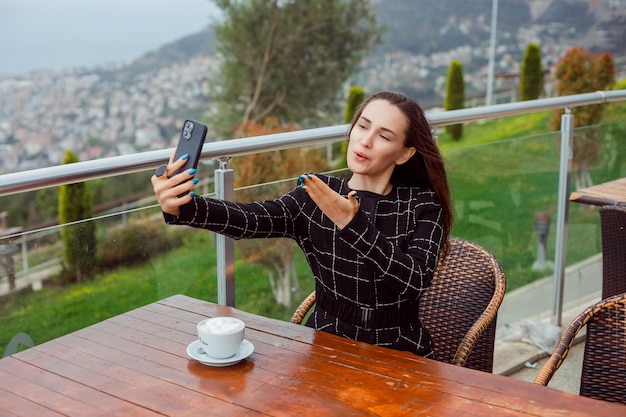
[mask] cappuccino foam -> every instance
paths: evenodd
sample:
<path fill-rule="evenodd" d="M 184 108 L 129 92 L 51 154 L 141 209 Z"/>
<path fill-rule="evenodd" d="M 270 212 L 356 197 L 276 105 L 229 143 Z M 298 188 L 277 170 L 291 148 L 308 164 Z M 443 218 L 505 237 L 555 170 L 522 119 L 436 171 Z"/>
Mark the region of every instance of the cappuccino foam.
<path fill-rule="evenodd" d="M 243 328 L 243 323 L 239 320 L 234 318 L 226 317 L 218 317 L 214 318 L 208 319 L 202 323 L 201 328 L 208 333 L 217 334 L 228 334 L 235 333 L 239 331 Z"/>

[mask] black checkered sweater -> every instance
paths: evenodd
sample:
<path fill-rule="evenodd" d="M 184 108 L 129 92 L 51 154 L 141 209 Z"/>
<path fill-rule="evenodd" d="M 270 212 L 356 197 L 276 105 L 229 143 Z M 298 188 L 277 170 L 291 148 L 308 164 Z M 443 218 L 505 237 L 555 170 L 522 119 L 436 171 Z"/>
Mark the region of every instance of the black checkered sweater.
<path fill-rule="evenodd" d="M 411 352 L 426 357 L 434 357 L 431 339 L 418 317 L 417 303 L 420 296 L 431 283 L 440 252 L 443 234 L 442 223 L 442 210 L 434 191 L 412 187 L 396 187 L 386 196 L 364 191 L 358 191 L 359 210 L 352 221 L 343 229 L 339 229 L 324 214 L 301 187 L 296 188 L 274 200 L 246 203 L 238 203 L 195 196 L 191 202 L 181 207 L 179 217 L 164 214 L 167 224 L 181 224 L 208 229 L 235 239 L 284 237 L 294 239 L 303 251 L 315 277 L 318 302 L 305 325 L 355 340 Z M 329 300 L 334 307 L 344 307 L 348 310 L 399 310 L 410 311 L 409 322 L 372 326 L 360 320 L 348 319 L 334 309 L 320 307 L 320 298 Z M 317 175 L 334 190 L 345 196 L 350 190 L 344 178 Z"/>

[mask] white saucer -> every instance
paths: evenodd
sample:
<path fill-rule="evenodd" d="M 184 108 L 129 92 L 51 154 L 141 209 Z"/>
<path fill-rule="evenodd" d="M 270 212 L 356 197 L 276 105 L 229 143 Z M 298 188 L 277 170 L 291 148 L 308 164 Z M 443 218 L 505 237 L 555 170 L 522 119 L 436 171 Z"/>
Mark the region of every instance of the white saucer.
<path fill-rule="evenodd" d="M 190 343 L 186 349 L 187 353 L 190 357 L 207 366 L 220 367 L 233 365 L 250 356 L 254 352 L 254 347 L 252 343 L 245 339 L 244 339 L 238 352 L 232 357 L 220 359 L 218 358 L 214 358 L 208 355 L 202 350 L 200 341 L 196 340 Z"/>

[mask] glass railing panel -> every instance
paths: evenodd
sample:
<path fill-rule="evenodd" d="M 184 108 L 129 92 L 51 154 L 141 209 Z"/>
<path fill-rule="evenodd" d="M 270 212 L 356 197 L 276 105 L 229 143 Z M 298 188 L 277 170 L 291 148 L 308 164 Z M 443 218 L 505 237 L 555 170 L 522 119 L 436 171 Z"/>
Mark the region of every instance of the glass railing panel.
<path fill-rule="evenodd" d="M 12 254 L 13 268 L 10 274 L 3 268 L 0 277 L 0 285 L 2 301 L 0 309 L 0 356 L 6 356 L 34 344 L 38 344 L 148 303 L 179 293 L 215 301 L 215 274 L 210 274 L 211 268 L 215 269 L 215 248 L 199 253 L 188 248 L 204 247 L 204 241 L 211 243 L 210 235 L 187 228 L 171 227 L 164 224 L 161 212 L 152 194 L 149 180 L 150 174 L 143 173 L 144 191 L 134 193 L 132 198 L 113 197 L 114 190 L 102 188 L 102 180 L 86 182 L 94 201 L 94 218 L 61 226 L 54 223 L 13 226 L 14 234 L 2 241 L 5 247 L 16 248 Z M 97 248 L 94 260 L 88 263 L 89 274 L 84 274 L 79 281 L 64 265 L 64 247 L 61 234 L 69 229 L 94 226 Z M 9 199 L 36 202 L 33 206 L 43 221 L 56 204 L 57 187 L 27 194 L 3 197 L 4 208 L 16 204 Z M 128 186 L 137 174 L 117 178 L 116 185 L 120 180 Z M 15 288 L 9 288 L 9 274 L 15 278 Z M 100 199 L 108 194 L 112 195 L 111 204 Z M 206 183 L 198 186 L 208 191 L 212 184 Z"/>
<path fill-rule="evenodd" d="M 507 291 L 513 291 L 531 283 L 544 282 L 548 291 L 524 308 L 528 317 L 544 317 L 552 312 L 554 305 L 554 262 L 558 195 L 560 144 L 560 132 L 511 139 L 489 144 L 445 150 L 444 154 L 448 164 L 456 214 L 454 235 L 476 242 L 491 251 L 502 263 L 507 275 Z M 586 276 L 601 273 L 600 255 L 601 249 L 599 220 L 597 208 L 570 203 L 566 257 L 568 281 L 565 285 L 564 304 L 599 291 L 600 279 L 584 281 Z M 624 121 L 600 126 L 575 129 L 574 158 L 571 179 L 571 191 L 576 189 L 578 180 L 586 179 L 592 182 L 580 183 L 584 186 L 626 176 L 623 160 L 625 141 Z M 540 244 L 539 234 L 543 226 L 548 228 L 544 263 L 538 251 Z M 545 213 L 549 218 L 549 224 L 543 223 Z"/>
<path fill-rule="evenodd" d="M 94 277 L 84 282 L 68 282 L 68 273 L 63 268 L 63 246 L 59 231 L 69 226 L 49 225 L 36 232 L 22 232 L 31 225 L 22 224 L 10 240 L 10 246 L 19 251 L 24 247 L 27 261 L 22 262 L 22 252 L 11 254 L 18 287 L 11 295 L 4 294 L 0 314 L 0 356 L 8 355 L 34 344 L 38 344 L 148 303 L 176 294 L 183 294 L 217 303 L 217 259 L 214 233 L 185 226 L 169 226 L 164 224 L 161 212 L 152 193 L 148 172 L 92 181 L 85 182 L 95 203 L 93 219 L 75 225 L 94 224 L 97 241 L 97 258 L 93 265 Z M 275 270 L 268 261 L 244 248 L 236 247 L 236 307 L 255 313 L 288 320 L 301 297 L 313 290 L 313 280 L 303 255 L 292 242 L 287 242 L 293 247 L 294 268 L 299 279 L 286 288 L 291 295 L 291 306 L 278 303 L 271 282 L 277 282 Z M 294 186 L 298 175 L 303 170 L 304 160 L 290 178 L 272 180 L 239 188 L 235 194 L 237 200 L 254 199 L 283 192 Z M 32 203 L 29 209 L 38 213 L 54 212 L 59 188 L 50 188 L 26 194 L 2 197 L 7 207 Z M 218 166 L 212 160 L 200 164 L 197 177 L 201 180 L 194 191 L 214 198 L 213 170 Z M 115 192 L 120 188 L 136 197 L 123 198 Z M 285 243 L 271 242 L 272 247 L 284 248 Z M 8 283 L 8 276 L 1 275 L 0 284 Z M 324 148 L 323 155 L 333 154 Z M 22 264 L 28 265 L 25 272 Z"/>
<path fill-rule="evenodd" d="M 557 197 L 559 157 L 557 134 L 541 135 L 511 139 L 488 144 L 454 149 L 444 152 L 448 165 L 456 215 L 453 234 L 480 244 L 493 253 L 500 261 L 509 275 L 508 290 L 515 289 L 535 279 L 537 275 L 529 271 L 535 259 L 537 240 L 534 225 L 534 218 L 537 213 L 546 212 L 550 213 L 552 226 L 549 231 L 553 237 Z M 554 247 L 549 245 L 549 249 L 552 254 Z"/>
<path fill-rule="evenodd" d="M 35 231 L 26 231 L 32 226 L 12 219 L 10 226 L 20 229 L 11 239 L 2 242 L 11 253 L 17 284 L 22 285 L 25 275 L 33 277 L 18 294 L 3 295 L 0 311 L 0 353 L 6 355 L 31 343 L 37 344 L 150 302 L 180 293 L 211 301 L 217 301 L 215 234 L 203 230 L 164 225 L 160 210 L 152 195 L 149 180 L 150 172 L 115 177 L 109 185 L 102 180 L 88 182 L 98 209 L 94 211 L 99 259 L 108 258 L 107 264 L 97 265 L 95 280 L 68 285 L 63 283 L 62 250 L 59 225 L 49 224 Z M 558 133 L 546 133 L 477 146 L 470 146 L 444 151 L 448 165 L 457 216 L 453 234 L 476 242 L 493 252 L 502 263 L 507 274 L 509 292 L 531 282 L 553 279 L 551 269 L 532 269 L 537 257 L 538 238 L 535 229 L 536 213 L 547 212 L 551 219 L 547 241 L 547 261 L 554 261 L 560 137 Z M 288 320 L 297 303 L 313 289 L 313 278 L 300 250 L 291 242 L 292 248 L 285 250 L 284 243 L 263 241 L 255 242 L 237 241 L 236 246 L 236 307 L 255 313 Z M 588 166 L 589 177 L 596 183 L 625 176 L 626 121 L 594 127 L 598 154 Z M 601 253 L 598 209 L 578 204 L 570 204 L 567 250 L 567 263 L 570 268 Z M 297 176 L 303 171 L 311 171 L 305 161 L 297 165 L 294 172 L 284 171 L 280 178 L 268 178 L 264 183 L 237 187 L 235 200 L 247 201 L 281 194 L 295 186 Z M 40 213 L 42 223 L 53 217 L 47 213 L 57 203 L 51 198 L 59 189 L 51 188 L 27 194 L 1 197 L 2 207 L 10 207 L 6 199 L 19 197 L 23 209 Z M 271 257 L 255 255 L 254 245 L 271 246 L 275 255 L 292 251 L 297 279 L 281 286 Z M 200 166 L 197 193 L 213 196 L 212 172 L 215 164 L 210 161 Z M 545 299 L 524 307 L 527 316 L 552 309 L 554 293 L 547 293 Z M 122 198 L 125 187 L 137 183 L 136 198 Z M 3 267 L 0 285 L 8 286 L 8 276 Z M 289 292 L 289 306 L 275 297 Z M 348 174 L 328 167 L 322 171 L 340 175 Z M 577 137 L 584 132 L 586 128 L 576 130 Z M 118 202 L 111 207 L 105 207 L 111 201 Z M 572 174 L 572 190 L 576 182 Z"/>

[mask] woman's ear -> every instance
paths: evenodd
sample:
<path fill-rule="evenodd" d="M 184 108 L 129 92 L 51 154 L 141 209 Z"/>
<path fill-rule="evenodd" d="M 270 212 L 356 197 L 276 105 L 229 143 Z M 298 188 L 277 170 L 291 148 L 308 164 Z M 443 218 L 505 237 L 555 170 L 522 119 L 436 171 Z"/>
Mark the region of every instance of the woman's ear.
<path fill-rule="evenodd" d="M 405 148 L 401 156 L 395 160 L 396 165 L 401 165 L 408 161 L 415 153 L 417 148 L 413 147 L 408 147 L 406 148 Z"/>

